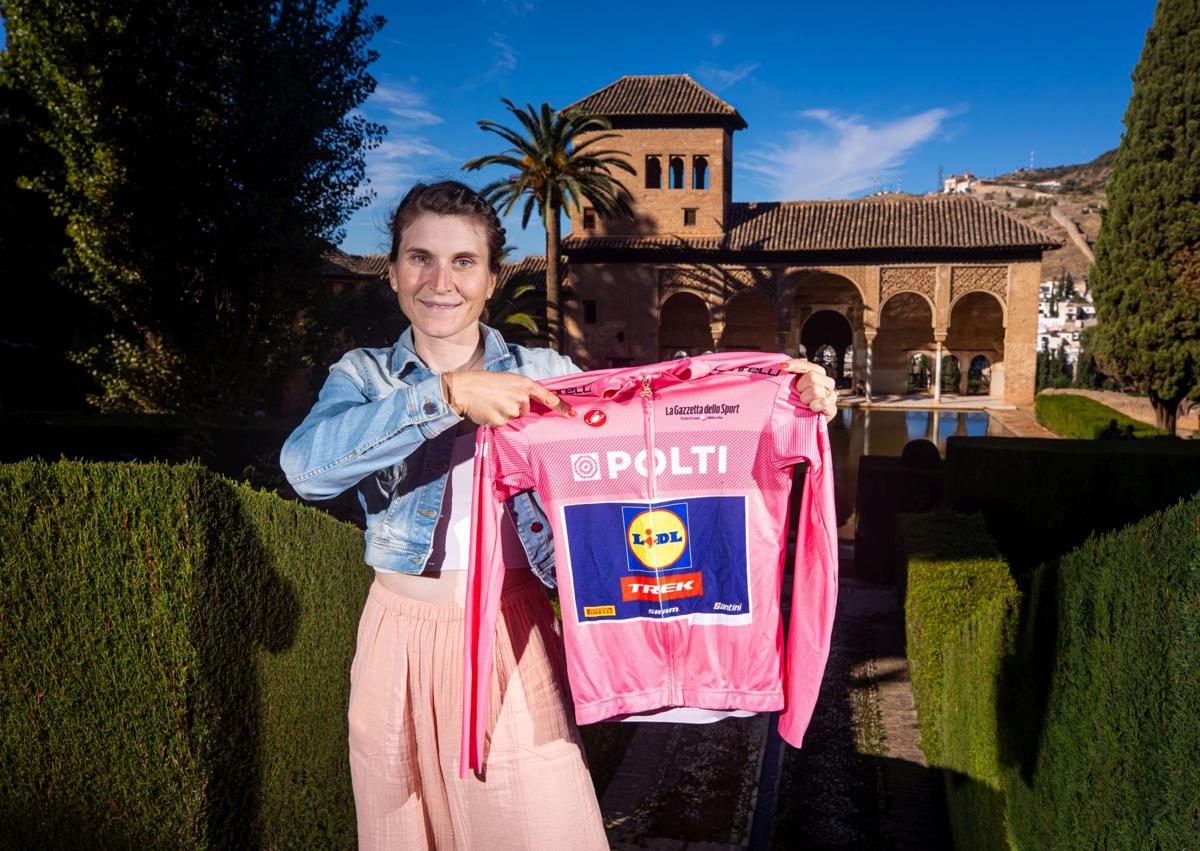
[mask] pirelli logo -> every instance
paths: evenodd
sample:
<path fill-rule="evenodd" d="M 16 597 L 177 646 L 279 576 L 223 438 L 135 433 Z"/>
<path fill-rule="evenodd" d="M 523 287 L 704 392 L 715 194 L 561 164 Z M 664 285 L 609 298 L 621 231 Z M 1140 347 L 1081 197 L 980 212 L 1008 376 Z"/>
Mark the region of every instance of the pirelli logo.
<path fill-rule="evenodd" d="M 601 606 L 584 606 L 584 616 L 588 618 L 597 617 L 615 617 L 616 613 L 615 605 L 605 605 Z"/>

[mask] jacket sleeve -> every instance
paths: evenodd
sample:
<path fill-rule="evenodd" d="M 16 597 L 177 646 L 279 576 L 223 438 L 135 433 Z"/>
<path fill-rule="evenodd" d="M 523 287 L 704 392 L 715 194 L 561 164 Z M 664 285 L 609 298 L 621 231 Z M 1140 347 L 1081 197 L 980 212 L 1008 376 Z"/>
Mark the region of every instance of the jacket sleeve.
<path fill-rule="evenodd" d="M 503 502 L 515 493 L 533 486 L 513 431 L 505 430 L 501 439 L 494 428 L 482 427 L 477 430 L 472 494 L 471 521 L 464 617 L 463 701 L 460 752 L 460 777 L 466 778 L 472 770 L 482 770 L 484 745 L 489 717 L 491 676 L 493 665 L 493 647 L 505 568 L 500 540 Z"/>
<path fill-rule="evenodd" d="M 782 739 L 795 747 L 800 747 L 815 706 L 829 653 L 837 599 L 838 567 L 833 472 L 825 415 L 812 411 L 800 402 L 789 379 L 787 391 L 777 396 L 773 424 L 776 437 L 776 461 L 780 466 L 807 459 L 808 466 L 803 484 L 796 539 L 791 610 L 785 653 L 785 706 L 780 715 L 778 728 Z"/>
<path fill-rule="evenodd" d="M 331 368 L 317 401 L 304 419 L 286 440 L 280 453 L 280 465 L 292 487 L 304 499 L 317 500 L 335 497 L 372 473 L 396 463 L 408 456 L 423 443 L 461 420 L 448 406 L 442 396 L 440 379 L 436 376 L 396 390 L 384 398 L 372 401 L 366 394 L 348 355 Z"/>

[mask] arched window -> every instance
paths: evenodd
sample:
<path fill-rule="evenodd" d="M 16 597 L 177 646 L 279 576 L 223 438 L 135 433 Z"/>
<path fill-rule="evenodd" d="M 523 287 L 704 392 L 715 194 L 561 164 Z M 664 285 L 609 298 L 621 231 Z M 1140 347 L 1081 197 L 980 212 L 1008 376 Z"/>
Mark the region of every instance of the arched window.
<path fill-rule="evenodd" d="M 706 156 L 693 156 L 693 178 L 692 182 L 694 190 L 704 190 L 708 189 L 708 165 Z"/>
<path fill-rule="evenodd" d="M 670 183 L 669 185 L 671 189 L 680 189 L 684 188 L 684 161 L 682 156 L 671 156 L 669 161 L 670 177 Z"/>
<path fill-rule="evenodd" d="M 649 155 L 646 157 L 645 186 L 648 189 L 657 189 L 661 188 L 662 182 L 662 169 L 661 158 L 657 155 Z"/>

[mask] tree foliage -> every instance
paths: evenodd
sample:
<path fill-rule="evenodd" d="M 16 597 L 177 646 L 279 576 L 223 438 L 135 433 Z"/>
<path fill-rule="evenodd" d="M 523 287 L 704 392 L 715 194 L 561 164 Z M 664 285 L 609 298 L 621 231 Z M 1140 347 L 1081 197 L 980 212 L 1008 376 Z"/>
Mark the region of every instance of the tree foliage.
<path fill-rule="evenodd" d="M 497 165 L 512 169 L 512 173 L 485 186 L 481 193 L 506 215 L 523 199 L 522 227 L 526 226 L 535 208 L 543 221 L 547 235 L 546 314 L 550 345 L 561 348 L 560 237 L 560 212 L 580 211 L 586 200 L 600 216 L 628 216 L 632 214 L 628 191 L 613 175 L 614 168 L 636 175 L 634 167 L 624 158 L 626 152 L 597 146 L 620 136 L 612 132 L 609 119 L 573 108 L 557 112 L 546 102 L 539 109 L 528 103 L 523 111 L 505 97 L 502 101 L 523 128 L 519 132 L 488 119 L 478 121 L 480 127 L 503 138 L 512 146 L 498 154 L 475 158 L 462 165 L 467 171 Z"/>
<path fill-rule="evenodd" d="M 384 20 L 366 13 L 365 0 L 279 0 L 275 2 L 86 0 L 3 0 L 8 42 L 0 64 L 9 83 L 31 97 L 47 116 L 37 135 L 58 161 L 53 168 L 30 167 L 25 183 L 44 194 L 65 226 L 69 244 L 61 278 L 103 311 L 100 342 L 75 354 L 102 388 L 92 399 L 104 410 L 229 412 L 275 407 L 285 375 L 303 361 L 303 340 L 320 312 L 311 309 L 321 252 L 328 241 L 339 241 L 348 214 L 370 201 L 362 191 L 365 153 L 384 132 L 355 111 L 376 85 L 366 70 L 377 55 L 366 46 Z"/>
<path fill-rule="evenodd" d="M 1090 280 L 1098 320 L 1089 345 L 1103 371 L 1146 392 L 1154 405 L 1159 427 L 1173 433 L 1177 406 L 1185 397 L 1200 395 L 1200 230 L 1200 5 L 1194 0 L 1161 0 L 1133 77 L 1133 91 L 1124 120 L 1125 130 L 1108 185 L 1108 203 L 1096 247 L 1096 261 Z"/>

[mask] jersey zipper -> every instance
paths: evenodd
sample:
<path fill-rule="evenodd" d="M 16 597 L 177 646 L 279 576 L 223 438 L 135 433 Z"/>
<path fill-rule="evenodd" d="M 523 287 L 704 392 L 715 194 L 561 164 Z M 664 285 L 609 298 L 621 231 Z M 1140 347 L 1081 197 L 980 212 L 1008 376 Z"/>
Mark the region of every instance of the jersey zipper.
<path fill-rule="evenodd" d="M 652 511 L 657 498 L 655 435 L 653 412 L 653 401 L 654 393 L 649 375 L 643 374 L 640 378 L 642 386 L 640 392 L 643 406 L 648 494 Z M 674 690 L 675 682 L 673 649 L 671 645 L 669 624 L 663 623 L 660 615 L 660 620 L 664 643 L 667 653 L 668 684 L 670 699 L 674 701 Z M 656 576 L 655 583 L 658 590 L 658 605 L 660 610 L 666 606 L 661 589 L 662 581 L 661 576 Z"/>

